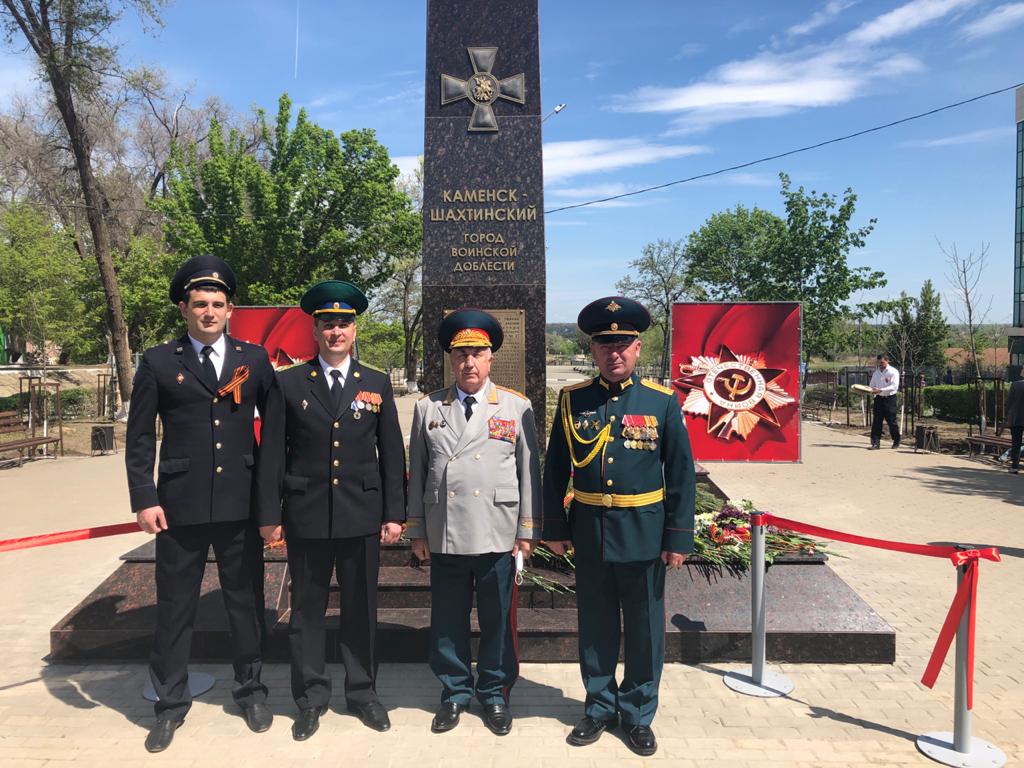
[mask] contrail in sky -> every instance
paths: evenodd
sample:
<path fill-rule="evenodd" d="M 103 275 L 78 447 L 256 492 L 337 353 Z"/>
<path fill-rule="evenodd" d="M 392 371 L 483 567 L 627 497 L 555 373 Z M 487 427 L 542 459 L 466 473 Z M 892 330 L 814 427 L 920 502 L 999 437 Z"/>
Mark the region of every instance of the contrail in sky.
<path fill-rule="evenodd" d="M 296 18 L 295 41 L 294 72 L 294 79 L 297 79 L 299 52 L 299 12 L 300 0 L 296 0 Z"/>

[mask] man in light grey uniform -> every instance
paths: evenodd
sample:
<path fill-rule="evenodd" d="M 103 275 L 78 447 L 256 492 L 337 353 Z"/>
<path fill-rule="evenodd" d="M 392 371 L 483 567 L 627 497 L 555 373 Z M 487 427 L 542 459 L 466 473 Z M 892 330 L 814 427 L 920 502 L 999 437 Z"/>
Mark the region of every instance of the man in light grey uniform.
<path fill-rule="evenodd" d="M 482 310 L 461 309 L 446 317 L 439 329 L 439 343 L 449 353 L 456 384 L 420 399 L 415 409 L 411 436 L 407 528 L 415 556 L 430 561 L 432 596 L 430 666 L 443 685 L 442 702 L 431 726 L 438 733 L 454 729 L 474 694 L 483 706 L 485 723 L 494 734 L 505 735 L 512 729 L 507 697 L 518 673 L 511 616 L 516 553 L 528 556 L 541 531 L 540 479 L 535 420 L 530 401 L 520 393 L 494 385 L 489 378 L 492 355 L 500 346 L 504 335 L 498 321 Z M 475 687 L 471 668 L 470 619 L 475 587 L 480 634 Z"/>

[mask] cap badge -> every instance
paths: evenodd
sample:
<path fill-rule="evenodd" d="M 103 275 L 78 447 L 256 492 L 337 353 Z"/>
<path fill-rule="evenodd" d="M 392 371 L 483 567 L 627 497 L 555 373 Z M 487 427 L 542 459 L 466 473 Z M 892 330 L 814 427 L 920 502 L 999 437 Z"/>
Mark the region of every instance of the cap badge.
<path fill-rule="evenodd" d="M 219 280 L 220 276 L 219 272 L 214 271 L 212 274 L 212 277 Z"/>
<path fill-rule="evenodd" d="M 613 313 L 618 311 L 622 307 L 613 300 L 606 306 L 606 310 Z"/>
<path fill-rule="evenodd" d="M 341 302 L 334 302 L 333 305 L 333 309 L 337 310 L 341 308 L 340 303 Z"/>
<path fill-rule="evenodd" d="M 610 326 L 610 330 L 614 331 L 618 330 L 618 324 L 613 322 Z"/>

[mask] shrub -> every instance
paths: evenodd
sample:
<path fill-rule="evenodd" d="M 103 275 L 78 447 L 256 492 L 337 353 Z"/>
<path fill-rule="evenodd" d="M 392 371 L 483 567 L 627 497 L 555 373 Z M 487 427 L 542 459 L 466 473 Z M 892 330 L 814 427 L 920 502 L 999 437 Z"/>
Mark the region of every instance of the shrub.
<path fill-rule="evenodd" d="M 925 404 L 932 408 L 936 417 L 954 421 L 967 422 L 976 419 L 978 410 L 977 399 L 977 393 L 973 385 L 966 384 L 962 385 L 941 385 L 931 386 L 924 389 Z M 995 419 L 995 400 L 993 384 L 986 384 L 987 418 Z"/>

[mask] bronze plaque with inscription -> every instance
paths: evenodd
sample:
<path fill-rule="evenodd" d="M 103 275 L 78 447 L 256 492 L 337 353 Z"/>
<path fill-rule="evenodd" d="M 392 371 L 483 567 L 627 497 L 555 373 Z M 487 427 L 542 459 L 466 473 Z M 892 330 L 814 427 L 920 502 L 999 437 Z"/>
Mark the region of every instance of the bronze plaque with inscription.
<path fill-rule="evenodd" d="M 495 317 L 501 325 L 504 333 L 504 338 L 501 348 L 494 356 L 490 374 L 491 382 L 525 394 L 526 388 L 525 327 L 525 309 L 488 309 L 487 312 Z M 444 368 L 444 386 L 449 388 L 454 381 L 450 364 L 446 361 Z M 443 315 L 446 316 L 455 310 L 445 309 Z"/>

